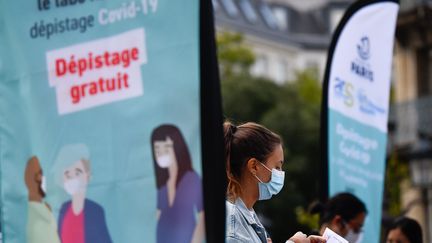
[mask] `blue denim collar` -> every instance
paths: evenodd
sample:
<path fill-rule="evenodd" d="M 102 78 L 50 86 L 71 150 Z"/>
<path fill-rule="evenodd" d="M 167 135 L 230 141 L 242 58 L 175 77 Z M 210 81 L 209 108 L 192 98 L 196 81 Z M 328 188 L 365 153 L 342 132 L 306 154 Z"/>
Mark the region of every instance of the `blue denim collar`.
<path fill-rule="evenodd" d="M 253 217 L 252 218 L 251 211 L 256 215 L 254 209 L 249 210 L 241 199 L 240 197 L 236 199 L 235 204 L 237 208 L 246 220 L 247 221 L 249 225 L 256 224 L 261 226 L 262 225 L 258 222 L 260 221 L 254 218 L 257 216 Z"/>

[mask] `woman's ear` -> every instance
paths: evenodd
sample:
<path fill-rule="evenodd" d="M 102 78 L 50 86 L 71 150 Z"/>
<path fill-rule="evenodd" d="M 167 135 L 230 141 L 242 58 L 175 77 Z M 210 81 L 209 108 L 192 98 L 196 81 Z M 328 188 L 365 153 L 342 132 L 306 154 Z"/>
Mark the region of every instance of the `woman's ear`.
<path fill-rule="evenodd" d="M 341 235 L 345 235 L 345 223 L 343 219 L 340 215 L 335 215 L 331 221 L 331 224 L 335 230 L 336 229 L 338 230 L 335 232 Z"/>
<path fill-rule="evenodd" d="M 257 171 L 258 163 L 259 163 L 257 159 L 253 158 L 252 158 L 248 160 L 246 166 L 248 171 L 249 171 L 254 175 L 256 175 Z"/>
<path fill-rule="evenodd" d="M 343 221 L 342 217 L 339 215 L 335 215 L 331 221 L 333 225 L 343 225 L 344 222 Z"/>

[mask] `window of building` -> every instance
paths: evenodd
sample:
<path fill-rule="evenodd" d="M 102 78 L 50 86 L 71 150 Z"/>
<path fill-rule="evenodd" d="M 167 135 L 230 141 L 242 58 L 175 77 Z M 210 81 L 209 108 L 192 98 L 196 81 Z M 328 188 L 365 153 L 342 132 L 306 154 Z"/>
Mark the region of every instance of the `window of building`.
<path fill-rule="evenodd" d="M 342 9 L 332 9 L 330 12 L 330 29 L 331 33 L 333 33 L 343 16 L 344 12 L 344 10 Z"/>
<path fill-rule="evenodd" d="M 284 8 L 280 7 L 276 7 L 274 8 L 273 9 L 273 14 L 277 22 L 279 29 L 284 30 L 286 30 L 288 27 L 287 10 Z"/>
<path fill-rule="evenodd" d="M 425 47 L 420 49 L 417 51 L 417 86 L 417 93 L 419 97 L 428 96 L 432 95 L 432 49 L 427 48 L 429 47 Z"/>
<path fill-rule="evenodd" d="M 240 6 L 248 21 L 252 23 L 255 23 L 257 20 L 257 15 L 254 8 L 253 7 L 250 1 L 251 0 L 241 0 L 240 2 Z"/>
<path fill-rule="evenodd" d="M 238 11 L 237 7 L 233 1 L 234 0 L 221 0 L 222 2 L 222 4 L 227 12 L 230 16 L 234 17 L 238 15 Z"/>
<path fill-rule="evenodd" d="M 260 9 L 260 11 L 266 23 L 269 27 L 273 29 L 277 29 L 278 27 L 277 21 L 274 16 L 272 12 L 267 4 L 261 4 Z"/>

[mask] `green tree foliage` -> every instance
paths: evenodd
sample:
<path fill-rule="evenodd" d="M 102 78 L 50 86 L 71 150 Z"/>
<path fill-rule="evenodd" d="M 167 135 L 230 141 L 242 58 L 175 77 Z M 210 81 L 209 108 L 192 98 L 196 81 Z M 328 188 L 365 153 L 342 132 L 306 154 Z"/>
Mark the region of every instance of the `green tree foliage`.
<path fill-rule="evenodd" d="M 283 242 L 300 229 L 307 233 L 310 229 L 306 224 L 310 221 L 304 216 L 302 222 L 297 222 L 298 206 L 306 207 L 311 202 L 316 199 L 318 194 L 319 142 L 319 137 L 321 89 L 315 70 L 298 72 L 295 79 L 280 85 L 268 79 L 252 77 L 248 71 L 254 60 L 253 53 L 248 47 L 244 46 L 242 36 L 237 34 L 223 33 L 217 37 L 219 63 L 221 67 L 222 96 L 224 113 L 225 117 L 237 122 L 254 121 L 262 124 L 281 135 L 284 141 L 285 161 L 284 168 L 286 172 L 285 185 L 280 194 L 270 200 L 257 203 L 256 207 L 258 214 L 264 218 L 263 222 L 271 234 L 274 242 Z"/>
<path fill-rule="evenodd" d="M 246 75 L 230 75 L 230 76 L 222 80 L 222 88 L 224 112 L 227 118 L 233 119 L 239 122 L 250 121 L 259 121 L 265 113 L 275 106 L 277 97 L 273 97 L 278 91 L 278 87 L 275 83 L 263 78 L 256 78 Z"/>
<path fill-rule="evenodd" d="M 393 217 L 397 217 L 401 215 L 401 211 L 400 198 L 401 196 L 400 183 L 409 177 L 409 171 L 407 163 L 398 159 L 396 151 L 388 159 L 386 170 L 385 185 L 385 197 L 387 201 L 387 208 L 386 210 L 389 215 Z"/>
<path fill-rule="evenodd" d="M 255 61 L 255 56 L 253 52 L 249 47 L 244 44 L 244 40 L 242 35 L 237 33 L 226 32 L 218 33 L 217 38 L 218 57 L 221 75 L 226 78 L 236 74 L 247 75 L 250 67 Z"/>
<path fill-rule="evenodd" d="M 319 230 L 319 215 L 317 214 L 312 215 L 311 213 L 304 209 L 304 207 L 300 206 L 296 208 L 296 213 L 298 222 L 309 227 L 309 228 Z"/>

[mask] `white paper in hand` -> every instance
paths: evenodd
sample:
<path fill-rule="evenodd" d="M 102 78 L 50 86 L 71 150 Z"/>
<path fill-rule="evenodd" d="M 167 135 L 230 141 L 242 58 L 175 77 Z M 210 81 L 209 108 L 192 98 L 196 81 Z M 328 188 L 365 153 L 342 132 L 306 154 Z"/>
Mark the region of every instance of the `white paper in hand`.
<path fill-rule="evenodd" d="M 339 235 L 333 231 L 328 228 L 326 228 L 324 232 L 323 237 L 328 241 L 325 243 L 349 243 L 349 242 Z"/>

